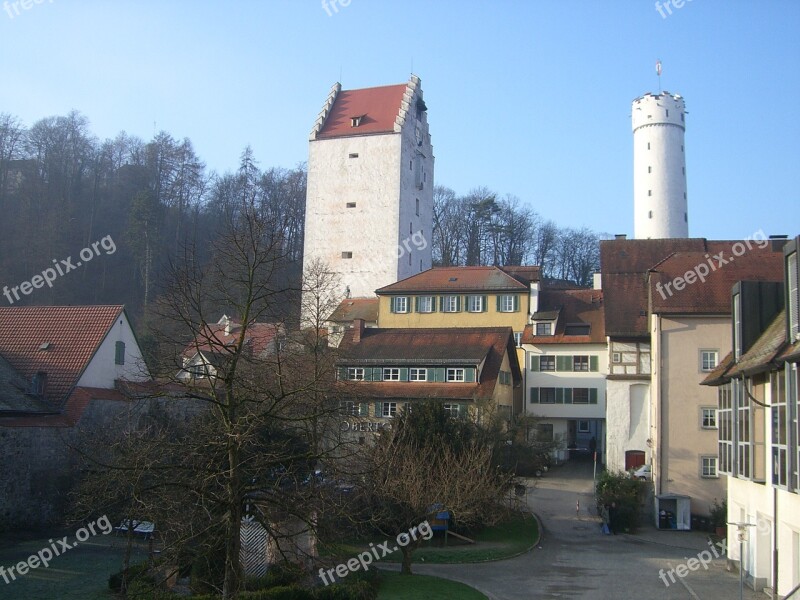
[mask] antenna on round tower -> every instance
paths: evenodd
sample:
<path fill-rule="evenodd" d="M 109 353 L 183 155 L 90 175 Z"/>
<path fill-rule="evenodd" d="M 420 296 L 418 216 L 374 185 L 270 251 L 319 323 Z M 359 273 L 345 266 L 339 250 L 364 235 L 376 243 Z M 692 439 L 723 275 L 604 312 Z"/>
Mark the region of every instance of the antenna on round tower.
<path fill-rule="evenodd" d="M 660 94 L 662 90 L 661 83 L 662 63 L 660 59 L 658 59 L 655 66 L 658 79 L 658 91 Z"/>

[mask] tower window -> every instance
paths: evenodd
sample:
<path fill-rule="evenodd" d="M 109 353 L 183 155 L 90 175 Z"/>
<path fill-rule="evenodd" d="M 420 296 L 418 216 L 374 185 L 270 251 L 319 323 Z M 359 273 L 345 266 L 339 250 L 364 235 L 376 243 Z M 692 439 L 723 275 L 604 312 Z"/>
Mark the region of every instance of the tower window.
<path fill-rule="evenodd" d="M 682 167 L 682 172 L 685 176 L 685 167 Z"/>
<path fill-rule="evenodd" d="M 419 216 L 420 214 L 420 202 L 418 198 L 416 200 L 416 216 Z"/>
<path fill-rule="evenodd" d="M 352 259 L 353 255 L 352 251 L 343 251 L 341 254 L 341 258 L 346 259 Z"/>
<path fill-rule="evenodd" d="M 409 163 L 409 170 L 413 170 L 413 161 L 410 160 Z"/>
<path fill-rule="evenodd" d="M 684 122 L 685 120 L 685 116 L 682 112 L 681 117 L 681 121 Z"/>
<path fill-rule="evenodd" d="M 683 194 L 683 198 L 686 199 L 687 199 L 687 194 L 685 191 Z"/>
<path fill-rule="evenodd" d="M 361 123 L 363 116 L 363 115 L 359 116 L 355 116 L 351 117 L 351 127 L 359 127 Z"/>
<path fill-rule="evenodd" d="M 347 202 L 346 204 L 346 208 L 355 208 L 356 206 L 356 202 Z"/>
<path fill-rule="evenodd" d="M 647 149 L 649 150 L 651 149 L 651 145 L 649 141 L 647 144 Z"/>
<path fill-rule="evenodd" d="M 648 173 L 652 173 L 652 167 L 650 166 L 648 166 Z"/>
<path fill-rule="evenodd" d="M 359 154 L 357 153 L 350 153 L 349 156 L 349 158 L 354 159 L 359 157 Z"/>
<path fill-rule="evenodd" d="M 666 117 L 669 117 L 669 111 L 670 110 L 666 109 Z"/>
<path fill-rule="evenodd" d="M 688 215 L 685 211 L 684 216 L 684 221 L 688 223 Z"/>
<path fill-rule="evenodd" d="M 408 266 L 411 266 L 412 264 L 412 260 L 411 253 L 409 253 L 408 256 Z"/>
<path fill-rule="evenodd" d="M 652 219 L 653 214 L 652 211 L 648 211 L 648 218 L 651 219 Z"/>
<path fill-rule="evenodd" d="M 652 196 L 652 190 L 648 190 L 648 196 Z"/>
<path fill-rule="evenodd" d="M 413 232 L 413 226 L 412 222 L 409 222 L 409 234 L 410 236 Z"/>
<path fill-rule="evenodd" d="M 684 152 L 684 147 L 685 146 L 681 145 L 681 151 Z"/>

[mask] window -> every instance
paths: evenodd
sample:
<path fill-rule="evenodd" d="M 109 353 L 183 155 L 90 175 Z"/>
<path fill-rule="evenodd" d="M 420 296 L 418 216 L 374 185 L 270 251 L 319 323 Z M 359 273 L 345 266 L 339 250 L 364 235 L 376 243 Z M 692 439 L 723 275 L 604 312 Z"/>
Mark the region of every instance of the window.
<path fill-rule="evenodd" d="M 357 116 L 351 117 L 351 127 L 356 127 L 360 126 L 363 115 L 361 116 Z"/>
<path fill-rule="evenodd" d="M 448 415 L 453 418 L 459 417 L 460 413 L 460 408 L 461 408 L 459 404 L 452 404 L 448 403 L 443 405 L 444 411 Z"/>
<path fill-rule="evenodd" d="M 575 404 L 589 404 L 589 388 L 572 388 L 572 402 Z"/>
<path fill-rule="evenodd" d="M 383 402 L 381 409 L 381 416 L 387 418 L 394 417 L 397 412 L 397 402 Z"/>
<path fill-rule="evenodd" d="M 451 382 L 461 382 L 465 381 L 465 368 L 448 368 L 446 371 L 446 381 Z"/>
<path fill-rule="evenodd" d="M 771 403 L 772 435 L 771 439 L 772 445 L 772 483 L 778 486 L 787 487 L 789 482 L 789 462 L 788 443 L 790 427 L 787 421 L 787 400 L 785 391 L 786 375 L 785 371 L 771 373 Z"/>
<path fill-rule="evenodd" d="M 486 312 L 486 296 L 478 295 L 470 295 L 466 297 L 467 299 L 467 311 L 475 313 L 476 312 Z"/>
<path fill-rule="evenodd" d="M 652 190 L 648 190 L 648 196 L 652 196 Z"/>
<path fill-rule="evenodd" d="M 347 379 L 353 381 L 357 381 L 364 380 L 364 368 L 356 368 L 350 367 L 347 371 Z"/>
<path fill-rule="evenodd" d="M 427 381 L 427 368 L 411 368 L 409 372 L 409 381 Z"/>
<path fill-rule="evenodd" d="M 383 368 L 382 372 L 384 381 L 400 381 L 400 368 Z"/>
<path fill-rule="evenodd" d="M 717 409 L 714 407 L 702 407 L 701 410 L 701 427 L 705 429 L 717 429 Z"/>
<path fill-rule="evenodd" d="M 519 312 L 519 296 L 511 294 L 506 294 L 504 295 L 497 295 L 498 303 L 497 307 L 499 312 Z"/>
<path fill-rule="evenodd" d="M 423 296 L 419 297 L 416 297 L 415 301 L 416 307 L 416 311 L 422 313 L 431 313 L 435 311 L 435 298 L 432 296 Z"/>
<path fill-rule="evenodd" d="M 554 439 L 553 424 L 541 423 L 537 425 L 537 441 L 548 442 L 552 442 Z"/>
<path fill-rule="evenodd" d="M 461 297 L 454 295 L 450 295 L 448 296 L 442 296 L 441 299 L 442 308 L 442 312 L 460 312 L 461 308 Z"/>
<path fill-rule="evenodd" d="M 577 355 L 573 357 L 573 371 L 589 372 L 589 355 Z"/>
<path fill-rule="evenodd" d="M 357 153 L 350 153 L 349 156 L 349 158 L 354 159 L 359 157 L 359 154 Z"/>
<path fill-rule="evenodd" d="M 351 401 L 342 401 L 340 404 L 340 414 L 344 416 L 367 416 L 367 404 L 363 403 L 358 403 Z"/>
<path fill-rule="evenodd" d="M 706 478 L 718 478 L 717 465 L 717 456 L 701 456 L 701 477 Z"/>
<path fill-rule="evenodd" d="M 512 375 L 510 371 L 504 371 L 502 369 L 499 373 L 499 381 L 501 385 L 512 385 Z"/>
<path fill-rule="evenodd" d="M 343 251 L 341 254 L 341 258 L 346 259 L 352 259 L 353 255 L 352 251 Z"/>
<path fill-rule="evenodd" d="M 539 397 L 540 403 L 545 404 L 554 404 L 555 402 L 556 392 L 555 388 L 539 388 Z"/>
<path fill-rule="evenodd" d="M 789 324 L 789 333 L 790 341 L 795 341 L 799 339 L 800 333 L 800 293 L 798 289 L 798 275 L 800 272 L 798 269 L 798 252 L 796 251 L 789 254 L 786 259 L 786 269 L 787 277 L 786 286 L 788 298 L 787 307 L 787 313 Z"/>
<path fill-rule="evenodd" d="M 743 385 L 748 385 L 746 381 L 744 384 L 739 383 L 735 384 L 734 391 L 734 396 L 736 408 L 737 442 L 736 446 L 737 454 L 737 470 L 736 474 L 741 477 L 750 478 L 751 474 L 751 453 L 750 400 L 742 386 Z"/>
<path fill-rule="evenodd" d="M 351 208 L 356 208 L 356 202 L 347 202 L 346 204 L 346 208 L 350 209 Z"/>
<path fill-rule="evenodd" d="M 730 474 L 732 471 L 732 444 L 733 440 L 731 396 L 731 384 L 727 383 L 718 387 L 718 409 L 717 413 L 718 431 L 718 441 L 719 471 Z"/>
<path fill-rule="evenodd" d="M 579 420 L 577 430 L 581 433 L 589 433 L 590 431 L 590 422 L 587 420 Z"/>
<path fill-rule="evenodd" d="M 667 109 L 665 109 L 666 113 L 666 117 L 669 117 L 669 110 Z"/>
<path fill-rule="evenodd" d="M 545 323 L 536 323 L 536 336 L 547 336 L 552 335 L 552 323 L 547 322 Z"/>
<path fill-rule="evenodd" d="M 540 356 L 540 371 L 555 371 L 556 367 L 556 363 L 555 356 Z"/>
<path fill-rule="evenodd" d="M 718 350 L 700 350 L 700 364 L 702 372 L 708 372 L 713 371 L 717 367 L 718 363 Z"/>
<path fill-rule="evenodd" d="M 652 211 L 648 211 L 648 218 L 651 219 L 652 219 L 653 214 Z"/>
<path fill-rule="evenodd" d="M 522 346 L 522 332 L 514 332 L 514 336 L 515 344 L 518 348 Z"/>
<path fill-rule="evenodd" d="M 121 341 L 117 341 L 115 344 L 115 365 L 125 365 L 125 343 Z"/>
<path fill-rule="evenodd" d="M 612 352 L 612 363 L 616 363 L 617 364 L 622 362 L 621 352 Z"/>
<path fill-rule="evenodd" d="M 652 173 L 652 167 L 650 166 L 648 166 L 648 173 Z"/>
<path fill-rule="evenodd" d="M 397 297 L 393 297 L 391 301 L 391 312 L 396 313 L 408 313 L 408 297 L 404 296 L 399 296 Z"/>
<path fill-rule="evenodd" d="M 649 141 L 647 144 L 647 149 L 649 150 L 651 149 L 651 145 Z"/>
<path fill-rule="evenodd" d="M 415 210 L 416 216 L 418 216 L 420 215 L 420 202 L 418 198 L 417 198 L 415 202 L 416 206 L 416 212 Z"/>

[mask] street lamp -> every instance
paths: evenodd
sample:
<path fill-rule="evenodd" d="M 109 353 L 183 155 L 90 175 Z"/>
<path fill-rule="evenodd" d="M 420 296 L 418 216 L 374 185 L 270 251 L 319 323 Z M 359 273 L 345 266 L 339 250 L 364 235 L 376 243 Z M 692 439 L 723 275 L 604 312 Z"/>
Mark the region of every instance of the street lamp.
<path fill-rule="evenodd" d="M 740 600 L 743 600 L 744 576 L 744 543 L 747 539 L 747 527 L 754 527 L 754 524 L 743 522 L 728 522 L 727 525 L 735 525 L 737 528 L 737 537 L 740 547 L 740 562 L 739 566 L 740 572 L 740 592 L 739 596 Z"/>

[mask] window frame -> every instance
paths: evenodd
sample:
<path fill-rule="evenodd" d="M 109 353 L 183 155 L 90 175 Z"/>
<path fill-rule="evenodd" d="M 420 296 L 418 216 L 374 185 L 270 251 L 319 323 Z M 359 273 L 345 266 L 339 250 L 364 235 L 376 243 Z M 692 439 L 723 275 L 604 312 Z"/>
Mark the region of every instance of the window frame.
<path fill-rule="evenodd" d="M 397 413 L 397 402 L 381 402 L 381 418 L 393 418 Z"/>
<path fill-rule="evenodd" d="M 539 358 L 539 370 L 546 372 L 556 372 L 556 355 L 541 355 Z M 545 368 L 545 361 L 546 363 L 549 368 Z"/>
<path fill-rule="evenodd" d="M 381 373 L 382 377 L 382 381 L 400 381 L 400 367 L 383 367 Z"/>
<path fill-rule="evenodd" d="M 347 381 L 365 381 L 365 368 L 361 367 L 347 367 Z M 360 377 L 358 376 L 360 370 Z"/>
<path fill-rule="evenodd" d="M 409 370 L 409 381 L 416 382 L 423 382 L 427 381 L 427 373 L 428 369 L 421 367 L 410 367 Z"/>
<path fill-rule="evenodd" d="M 572 355 L 572 364 L 573 366 L 572 371 L 577 372 L 590 372 L 590 359 L 589 355 Z"/>
<path fill-rule="evenodd" d="M 391 300 L 391 312 L 398 314 L 405 314 L 409 313 L 409 296 L 394 296 Z"/>
<path fill-rule="evenodd" d="M 719 460 L 717 455 L 700 455 L 700 477 L 703 479 L 719 479 Z M 708 466 L 713 466 L 713 473 L 706 467 Z"/>
<path fill-rule="evenodd" d="M 126 343 L 120 340 L 115 342 L 115 365 L 120 366 L 124 366 L 125 362 Z"/>
<path fill-rule="evenodd" d="M 701 429 L 706 430 L 718 430 L 718 410 L 716 407 L 708 406 L 701 406 L 700 409 L 700 425 Z M 707 419 L 708 411 L 713 411 L 712 416 L 712 424 L 707 424 Z"/>
<path fill-rule="evenodd" d="M 443 313 L 456 313 L 461 312 L 460 299 L 460 295 L 454 295 L 450 294 L 441 296 L 441 300 L 442 310 Z"/>
<path fill-rule="evenodd" d="M 498 294 L 498 312 L 505 313 L 519 312 L 519 294 Z M 509 301 L 510 303 L 510 309 L 509 306 Z"/>
<path fill-rule="evenodd" d="M 578 420 L 577 427 L 577 431 L 580 433 L 590 433 L 590 421 L 585 419 L 581 419 L 583 420 Z M 581 426 L 585 423 L 585 428 Z"/>
<path fill-rule="evenodd" d="M 556 387 L 539 387 L 539 404 L 556 404 Z M 552 400 L 543 401 L 544 391 L 552 392 Z"/>
<path fill-rule="evenodd" d="M 590 388 L 578 387 L 574 387 L 572 390 L 572 404 L 589 405 L 591 397 Z M 585 391 L 585 400 L 582 398 Z"/>
<path fill-rule="evenodd" d="M 699 349 L 699 367 L 701 373 L 707 373 L 711 372 L 716 369 L 719 364 L 719 349 Z M 710 367 L 706 366 L 706 355 L 711 355 L 709 354 L 713 354 L 713 366 Z"/>
<path fill-rule="evenodd" d="M 553 335 L 553 323 L 550 321 L 545 321 L 543 322 L 536 322 L 535 327 L 535 336 L 549 336 Z M 546 329 L 546 332 L 541 332 L 539 328 Z"/>
<path fill-rule="evenodd" d="M 435 312 L 436 298 L 435 296 L 418 296 L 415 301 L 416 305 L 416 309 L 418 313 L 429 314 Z M 429 304 L 427 310 L 423 304 L 426 300 Z"/>
<path fill-rule="evenodd" d="M 486 296 L 477 294 L 466 295 L 466 312 L 473 313 L 477 313 L 486 312 L 487 299 Z"/>
<path fill-rule="evenodd" d="M 447 368 L 445 374 L 445 381 L 449 383 L 457 383 L 466 382 L 466 368 Z M 460 373 L 461 378 L 458 377 Z"/>

